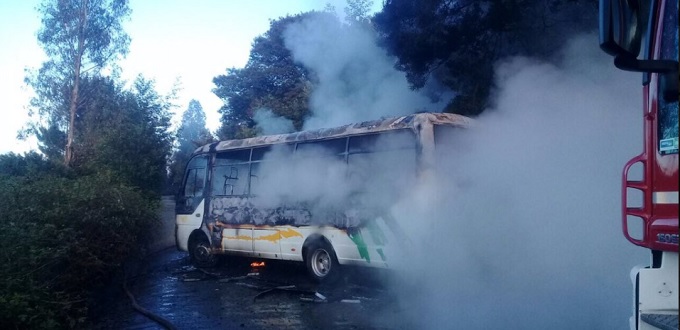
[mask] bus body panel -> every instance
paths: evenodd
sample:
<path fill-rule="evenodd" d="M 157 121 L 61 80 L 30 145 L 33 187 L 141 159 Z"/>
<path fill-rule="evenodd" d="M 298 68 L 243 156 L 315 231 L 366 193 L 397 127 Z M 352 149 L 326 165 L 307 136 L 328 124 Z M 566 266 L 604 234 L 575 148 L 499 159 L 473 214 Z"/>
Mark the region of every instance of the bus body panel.
<path fill-rule="evenodd" d="M 232 228 L 232 227 L 222 228 L 222 232 L 220 245 L 223 250 L 232 253 L 242 255 L 253 255 L 253 232 L 252 227 L 243 228 L 239 227 Z"/>
<path fill-rule="evenodd" d="M 203 220 L 204 201 L 201 201 L 192 214 L 176 214 L 176 238 L 177 248 L 182 251 L 188 251 L 188 241 L 191 233 L 200 228 Z"/>
<path fill-rule="evenodd" d="M 305 244 L 310 237 L 323 237 L 330 243 L 340 264 L 362 265 L 382 268 L 387 266 L 387 252 L 385 248 L 385 241 L 376 240 L 377 235 L 383 235 L 383 233 L 376 233 L 374 229 L 364 228 L 350 231 L 327 226 L 266 226 L 237 225 L 222 229 L 221 250 L 215 253 L 231 255 L 248 256 L 260 258 L 296 261 L 304 261 L 303 253 Z"/>
<path fill-rule="evenodd" d="M 281 254 L 281 245 L 282 241 L 291 235 L 296 235 L 290 231 L 282 230 L 277 228 L 261 227 L 255 226 L 252 230 L 253 245 L 252 243 L 254 257 L 258 257 L 272 259 L 282 259 Z"/>

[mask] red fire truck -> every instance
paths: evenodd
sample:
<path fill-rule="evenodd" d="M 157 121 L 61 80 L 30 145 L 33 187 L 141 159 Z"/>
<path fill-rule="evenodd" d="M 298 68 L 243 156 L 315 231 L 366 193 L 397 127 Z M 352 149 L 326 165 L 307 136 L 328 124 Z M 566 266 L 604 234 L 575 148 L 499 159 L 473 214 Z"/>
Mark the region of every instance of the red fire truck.
<path fill-rule="evenodd" d="M 616 68 L 629 71 L 642 72 L 643 92 L 643 107 L 641 118 L 644 123 L 644 146 L 641 154 L 631 159 L 624 167 L 622 192 L 623 234 L 633 244 L 649 249 L 651 253 L 649 264 L 636 267 L 630 272 L 634 287 L 634 314 L 630 320 L 631 329 L 678 329 L 678 195 L 678 0 L 600 0 L 600 47 L 614 58 Z"/>

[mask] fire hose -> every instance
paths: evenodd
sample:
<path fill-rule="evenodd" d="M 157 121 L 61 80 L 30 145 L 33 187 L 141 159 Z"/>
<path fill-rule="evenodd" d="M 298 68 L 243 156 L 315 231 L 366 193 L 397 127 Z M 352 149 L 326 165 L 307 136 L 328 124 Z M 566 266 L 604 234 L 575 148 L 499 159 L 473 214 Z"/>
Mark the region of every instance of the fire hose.
<path fill-rule="evenodd" d="M 165 328 L 169 330 L 177 330 L 179 329 L 175 326 L 168 320 L 146 309 L 137 303 L 136 299 L 130 290 L 128 289 L 127 284 L 128 277 L 127 274 L 127 267 L 123 264 L 122 270 L 123 274 L 122 285 L 124 291 L 130 300 L 133 308 L 138 312 L 146 317 L 159 324 Z"/>
<path fill-rule="evenodd" d="M 123 283 L 123 288 L 126 294 L 129 298 L 131 302 L 134 309 L 141 314 L 152 320 L 156 322 L 165 328 L 169 330 L 178 330 L 178 328 L 173 325 L 170 321 L 144 308 L 138 304 L 134 296 L 127 287 L 127 281 L 124 276 Z"/>

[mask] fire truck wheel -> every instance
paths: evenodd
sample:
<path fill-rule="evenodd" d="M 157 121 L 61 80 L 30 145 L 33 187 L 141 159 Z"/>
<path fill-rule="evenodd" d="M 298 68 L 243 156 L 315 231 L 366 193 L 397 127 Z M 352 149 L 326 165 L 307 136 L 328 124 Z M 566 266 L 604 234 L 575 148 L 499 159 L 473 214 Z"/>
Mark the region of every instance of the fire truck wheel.
<path fill-rule="evenodd" d="M 208 268 L 215 267 L 218 263 L 218 256 L 212 253 L 211 250 L 210 244 L 207 238 L 202 236 L 196 236 L 191 239 L 189 243 L 189 247 L 190 259 L 194 266 L 201 268 Z"/>
<path fill-rule="evenodd" d="M 335 253 L 331 246 L 328 243 L 318 240 L 311 243 L 306 249 L 305 262 L 309 273 L 313 280 L 317 282 L 331 282 L 338 277 L 340 269 Z"/>

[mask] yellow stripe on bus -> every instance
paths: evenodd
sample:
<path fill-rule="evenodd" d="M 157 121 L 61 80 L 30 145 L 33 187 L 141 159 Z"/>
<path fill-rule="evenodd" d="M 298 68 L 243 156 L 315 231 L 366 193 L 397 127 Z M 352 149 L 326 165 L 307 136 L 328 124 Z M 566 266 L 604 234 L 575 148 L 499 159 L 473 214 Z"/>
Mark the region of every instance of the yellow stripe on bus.
<path fill-rule="evenodd" d="M 253 238 L 250 236 L 244 235 L 228 236 L 224 238 L 235 240 L 264 240 L 272 242 L 276 242 L 284 238 L 299 237 L 303 237 L 302 234 L 290 228 L 284 230 L 280 230 L 276 233 Z"/>

